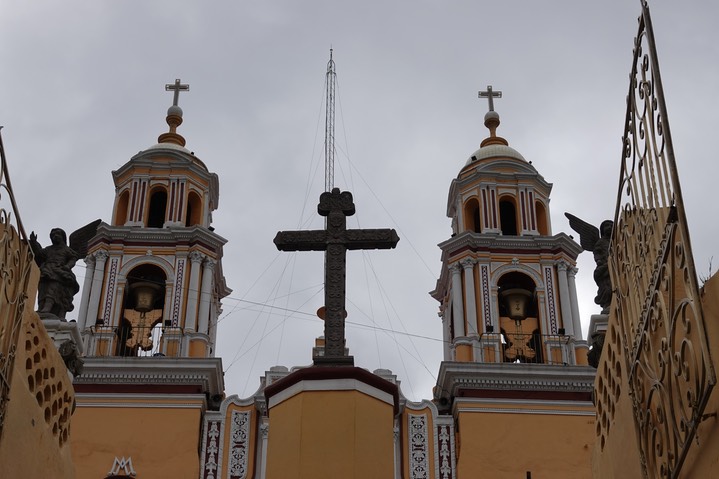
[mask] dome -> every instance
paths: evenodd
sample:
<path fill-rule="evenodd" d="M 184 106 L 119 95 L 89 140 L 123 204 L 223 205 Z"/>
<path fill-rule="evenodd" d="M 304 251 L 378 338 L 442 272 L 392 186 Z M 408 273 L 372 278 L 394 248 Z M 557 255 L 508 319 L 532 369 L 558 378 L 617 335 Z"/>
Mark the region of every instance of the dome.
<path fill-rule="evenodd" d="M 522 155 L 515 149 L 503 144 L 490 144 L 480 148 L 470 156 L 465 165 L 465 167 L 482 160 L 490 158 L 511 158 L 527 162 Z"/>

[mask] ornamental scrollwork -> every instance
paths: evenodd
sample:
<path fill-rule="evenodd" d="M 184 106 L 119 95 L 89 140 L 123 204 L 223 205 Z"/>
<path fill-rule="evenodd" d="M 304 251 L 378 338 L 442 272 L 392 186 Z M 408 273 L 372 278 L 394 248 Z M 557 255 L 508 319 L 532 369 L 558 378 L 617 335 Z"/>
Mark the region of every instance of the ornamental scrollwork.
<path fill-rule="evenodd" d="M 25 306 L 33 256 L 19 213 L 12 188 L 2 140 L 0 136 L 0 434 L 1 436 L 10 392 L 12 375 L 19 339 Z"/>
<path fill-rule="evenodd" d="M 635 43 L 623 145 L 621 173 L 609 261 L 614 298 L 612 309 L 618 324 L 618 339 L 627 365 L 629 393 L 633 406 L 635 424 L 638 432 L 641 466 L 645 477 L 674 479 L 678 477 L 687 454 L 696 444 L 697 429 L 716 379 L 711 360 L 680 186 L 667 117 L 648 7 L 644 1 Z"/>
<path fill-rule="evenodd" d="M 427 417 L 424 415 L 416 415 L 408 414 L 409 424 L 408 423 L 409 432 L 409 475 L 410 479 L 429 479 L 429 463 L 428 434 Z"/>
<path fill-rule="evenodd" d="M 250 445 L 249 441 L 250 437 L 250 412 L 245 412 L 233 411 L 231 418 L 230 445 L 228 471 L 229 479 L 245 479 L 248 474 L 249 453 Z"/>

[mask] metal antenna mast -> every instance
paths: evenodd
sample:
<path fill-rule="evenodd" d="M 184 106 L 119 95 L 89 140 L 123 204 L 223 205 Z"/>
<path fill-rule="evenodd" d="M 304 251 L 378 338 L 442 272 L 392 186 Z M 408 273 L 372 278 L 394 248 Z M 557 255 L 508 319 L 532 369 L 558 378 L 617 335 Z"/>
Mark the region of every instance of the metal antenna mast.
<path fill-rule="evenodd" d="M 335 89 L 336 81 L 335 64 L 332 58 L 333 50 L 331 47 L 329 61 L 327 65 L 326 82 L 326 114 L 325 137 L 325 192 L 331 192 L 334 186 L 334 169 L 335 147 Z"/>

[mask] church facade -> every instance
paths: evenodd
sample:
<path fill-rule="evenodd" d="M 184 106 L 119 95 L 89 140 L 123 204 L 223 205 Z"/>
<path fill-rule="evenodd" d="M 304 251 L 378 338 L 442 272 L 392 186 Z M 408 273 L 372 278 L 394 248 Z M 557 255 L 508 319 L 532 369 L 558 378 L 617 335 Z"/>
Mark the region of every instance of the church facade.
<path fill-rule="evenodd" d="M 590 477 L 589 458 L 594 439 L 594 411 L 591 398 L 595 370 L 587 365 L 587 344 L 582 338 L 574 280 L 576 258 L 582 249 L 564 233 L 552 234 L 549 210 L 551 186 L 523 156 L 496 134 L 500 118 L 492 109 L 484 119 L 490 133 L 451 183 L 447 210 L 453 226 L 448 239 L 441 243 L 442 271 L 432 296 L 439 302 L 445 352 L 433 398 L 414 403 L 403 397 L 397 377 L 390 370 L 365 371 L 344 350 L 325 342 L 335 334 L 330 330 L 313 345 L 314 366 L 288 369 L 277 365 L 266 372 L 256 393 L 246 399 L 224 393 L 221 359 L 215 357 L 216 320 L 228 290 L 220 267 L 225 240 L 212 229 L 211 214 L 219 205 L 219 180 L 185 145 L 177 130 L 183 118 L 176 99 L 167 116 L 169 131 L 159 136 L 158 144 L 140 152 L 112 174 L 117 189 L 110 223 L 101 223 L 89 244 L 88 267 L 77 322 L 85 357 L 85 370 L 74 382 L 78 405 L 73 419 L 72 452 L 78 478 L 112 477 L 267 478 L 338 477 L 450 478 L 473 477 L 530 477 L 552 469 L 554 477 Z M 357 229 L 352 236 L 360 247 L 389 247 L 397 242 L 394 231 L 373 230 L 365 240 Z M 514 444 L 519 439 L 530 446 L 518 451 Z M 387 244 L 375 238 L 378 231 L 387 236 Z M 354 205 L 344 206 L 343 214 L 353 214 Z M 180 82 L 167 86 L 180 92 Z"/>

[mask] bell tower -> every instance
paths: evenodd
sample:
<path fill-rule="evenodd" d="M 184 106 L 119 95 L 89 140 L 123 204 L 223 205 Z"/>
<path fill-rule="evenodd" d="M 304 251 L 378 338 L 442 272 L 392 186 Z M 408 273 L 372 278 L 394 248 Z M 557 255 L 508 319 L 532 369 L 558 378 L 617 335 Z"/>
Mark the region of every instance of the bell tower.
<path fill-rule="evenodd" d="M 576 258 L 583 249 L 564 233 L 553 234 L 549 209 L 551 185 L 508 141 L 496 134 L 501 121 L 492 101 L 502 95 L 490 87 L 479 95 L 489 100 L 489 109 L 483 121 L 490 132 L 451 183 L 446 214 L 452 219 L 452 237 L 441 243 L 442 271 L 432 296 L 440 303 L 444 343 L 444 360 L 440 367 L 434 400 L 441 412 L 451 414 L 462 439 L 457 458 L 458 477 L 474 477 L 480 469 L 486 477 L 529 477 L 533 471 L 552 470 L 557 477 L 576 477 L 579 464 L 588 462 L 594 431 L 594 409 L 590 398 L 596 371 L 587 365 L 587 345 L 582 336 L 575 284 Z M 518 443 L 527 445 L 520 456 L 513 453 Z"/>
<path fill-rule="evenodd" d="M 183 120 L 183 113 L 178 104 L 178 93 L 190 89 L 178 81 L 165 87 L 174 91 L 174 101 L 167 114 L 169 131 L 160 135 L 157 144 L 140 152 L 112 174 L 116 190 L 111 224 L 102 223 L 90 243 L 85 280 L 77 324 L 83 335 L 88 356 L 134 356 L 161 355 L 173 357 L 213 357 L 220 300 L 229 294 L 221 269 L 222 247 L 227 241 L 213 231 L 212 214 L 219 204 L 219 183 L 217 175 L 209 171 L 204 163 L 185 147 L 186 141 L 177 131 Z"/>
<path fill-rule="evenodd" d="M 490 132 L 477 151 L 472 154 L 450 186 L 447 214 L 452 220 L 452 237 L 441 244 L 443 268 L 435 290 L 431 293 L 440 303 L 445 343 L 445 360 L 494 363 L 510 362 L 573 365 L 586 363 L 587 346 L 582 336 L 575 284 L 576 258 L 582 250 L 566 233 L 552 234 L 549 207 L 551 184 L 505 139 L 496 134 L 500 119 L 492 100 L 502 95 L 490 87 L 479 95 L 490 99 L 490 109 L 483 121 Z"/>
<path fill-rule="evenodd" d="M 111 220 L 98 226 L 96 234 L 89 240 L 86 272 L 77 322 L 84 342 L 85 364 L 83 373 L 74 379 L 78 409 L 74 419 L 73 450 L 78 478 L 105 477 L 116 463 L 129 464 L 142 477 L 199 477 L 197 441 L 204 412 L 218 408 L 224 393 L 221 358 L 214 358 L 217 320 L 221 312 L 221 300 L 230 293 L 222 272 L 223 247 L 226 240 L 213 231 L 211 214 L 219 205 L 219 178 L 192 152 L 185 148 L 186 140 L 176 131 L 183 121 L 183 110 L 178 106 L 179 93 L 190 88 L 177 80 L 165 88 L 174 92 L 174 100 L 165 117 L 170 130 L 160 135 L 157 144 L 139 152 L 112 174 L 116 191 Z"/>

